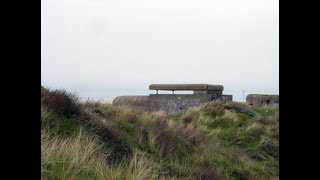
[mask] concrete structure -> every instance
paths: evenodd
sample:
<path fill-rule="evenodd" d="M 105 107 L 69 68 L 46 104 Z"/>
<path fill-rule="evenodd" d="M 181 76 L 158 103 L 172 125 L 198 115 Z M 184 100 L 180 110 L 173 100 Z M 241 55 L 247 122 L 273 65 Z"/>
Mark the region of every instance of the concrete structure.
<path fill-rule="evenodd" d="M 133 107 L 137 108 L 141 110 L 147 110 L 147 112 L 150 108 L 149 107 L 149 96 L 119 96 L 114 98 L 112 104 L 115 106 L 124 106 Z"/>
<path fill-rule="evenodd" d="M 232 95 L 223 95 L 223 85 L 195 84 L 151 84 L 149 87 L 150 90 L 157 90 L 156 94 L 151 94 L 148 96 L 120 96 L 116 97 L 113 101 L 113 105 L 118 106 L 128 106 L 137 108 L 142 110 L 151 111 L 164 111 L 168 113 L 174 113 L 172 114 L 180 113 L 186 110 L 190 107 L 199 106 L 200 104 L 215 100 L 218 100 L 224 102 L 228 101 L 232 101 Z M 177 94 L 174 92 L 181 91 L 189 91 L 193 91 L 193 94 Z M 172 94 L 159 94 L 158 90 L 172 91 Z"/>
<path fill-rule="evenodd" d="M 259 94 L 248 94 L 246 98 L 246 102 L 250 105 L 254 106 L 255 107 L 260 107 L 266 105 L 272 105 L 279 106 L 279 95 L 275 95 Z"/>

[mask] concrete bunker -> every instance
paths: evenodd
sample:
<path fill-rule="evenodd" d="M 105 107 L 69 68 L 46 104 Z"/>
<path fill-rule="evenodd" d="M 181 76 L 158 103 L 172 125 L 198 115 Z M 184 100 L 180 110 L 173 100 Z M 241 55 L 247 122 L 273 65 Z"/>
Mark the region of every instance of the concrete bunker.
<path fill-rule="evenodd" d="M 151 84 L 149 87 L 150 90 L 156 90 L 156 94 L 149 94 L 149 96 L 120 96 L 116 97 L 113 101 L 113 105 L 118 106 L 128 106 L 137 108 L 142 110 L 153 111 L 164 111 L 168 113 L 174 113 L 172 114 L 180 113 L 186 110 L 190 107 L 194 107 L 206 102 L 218 100 L 222 102 L 232 101 L 232 95 L 223 95 L 223 85 L 199 84 Z M 174 93 L 181 91 L 193 91 L 193 94 L 180 94 Z M 172 91 L 172 94 L 159 94 L 159 91 Z"/>
<path fill-rule="evenodd" d="M 270 105 L 279 106 L 279 95 L 275 95 L 261 94 L 248 94 L 246 98 L 246 102 L 250 105 L 254 106 L 255 107 L 259 107 L 267 105 Z"/>

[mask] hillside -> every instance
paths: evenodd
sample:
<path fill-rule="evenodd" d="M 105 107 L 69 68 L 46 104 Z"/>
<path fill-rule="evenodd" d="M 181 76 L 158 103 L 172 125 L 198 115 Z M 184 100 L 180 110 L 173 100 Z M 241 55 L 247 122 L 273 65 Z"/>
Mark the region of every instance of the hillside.
<path fill-rule="evenodd" d="M 235 102 L 224 104 L 212 102 L 197 108 L 191 108 L 185 113 L 178 115 L 168 115 L 162 112 L 146 112 L 124 107 L 115 107 L 110 104 L 102 104 L 98 102 L 92 102 L 80 103 L 77 97 L 63 90 L 53 90 L 41 88 L 41 179 L 131 179 L 137 180 L 144 179 L 278 179 L 279 171 L 279 110 L 274 107 L 268 107 L 254 108 L 245 104 Z"/>

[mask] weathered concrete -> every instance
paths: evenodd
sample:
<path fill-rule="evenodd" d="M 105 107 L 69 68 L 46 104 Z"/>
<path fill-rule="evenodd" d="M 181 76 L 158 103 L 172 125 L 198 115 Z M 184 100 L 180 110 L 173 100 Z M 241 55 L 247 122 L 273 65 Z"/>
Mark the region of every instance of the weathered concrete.
<path fill-rule="evenodd" d="M 161 90 L 183 90 L 187 89 L 189 90 L 193 90 L 193 94 L 151 94 L 148 96 L 122 96 L 116 97 L 113 101 L 113 105 L 118 106 L 127 106 L 149 111 L 163 111 L 174 114 L 180 113 L 186 110 L 190 107 L 194 107 L 207 102 L 211 101 L 218 100 L 222 102 L 232 101 L 232 95 L 223 95 L 222 91 L 224 86 L 219 85 L 197 84 L 182 84 L 178 85 L 174 84 L 155 84 L 149 86 L 150 89 Z"/>
<path fill-rule="evenodd" d="M 210 101 L 211 97 L 210 95 L 196 94 L 198 95 L 192 94 L 150 94 L 149 98 L 150 102 L 150 111 L 163 111 L 176 114 L 176 113 L 180 113 L 186 110 L 190 107 L 193 107 L 198 106 L 203 103 L 208 102 Z"/>
<path fill-rule="evenodd" d="M 222 95 L 222 102 L 227 102 L 232 101 L 233 96 L 231 95 Z"/>
<path fill-rule="evenodd" d="M 115 106 L 123 106 L 132 107 L 143 110 L 149 111 L 149 96 L 119 96 L 115 98 L 114 99 L 112 103 Z"/>
<path fill-rule="evenodd" d="M 255 107 L 260 107 L 266 105 L 270 105 L 279 106 L 279 95 L 275 95 L 261 94 L 248 94 L 246 98 L 246 102 L 250 105 L 254 106 Z"/>

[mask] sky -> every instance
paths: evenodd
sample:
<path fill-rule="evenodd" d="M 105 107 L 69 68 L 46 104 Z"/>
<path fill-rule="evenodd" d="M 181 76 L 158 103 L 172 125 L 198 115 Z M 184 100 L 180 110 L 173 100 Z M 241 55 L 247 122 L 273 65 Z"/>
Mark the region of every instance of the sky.
<path fill-rule="evenodd" d="M 279 0 L 42 0 L 41 37 L 41 82 L 43 86 L 54 88 L 62 88 L 74 92 L 82 97 L 90 97 L 111 99 L 115 96 L 120 95 L 154 93 L 148 90 L 148 85 L 155 83 L 196 83 L 219 84 L 224 85 L 225 93 L 233 94 L 236 100 L 242 100 L 242 93 L 256 93 L 279 94 Z"/>

